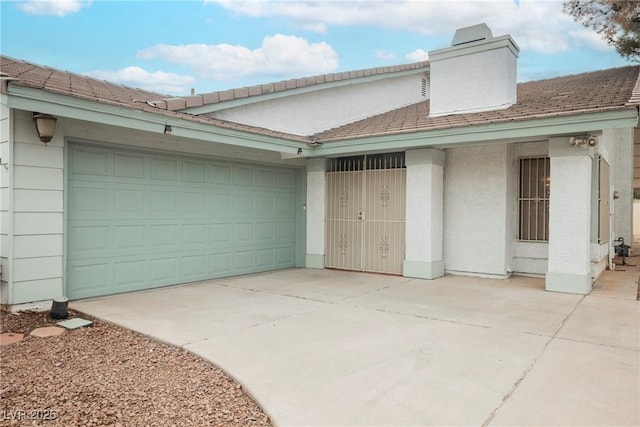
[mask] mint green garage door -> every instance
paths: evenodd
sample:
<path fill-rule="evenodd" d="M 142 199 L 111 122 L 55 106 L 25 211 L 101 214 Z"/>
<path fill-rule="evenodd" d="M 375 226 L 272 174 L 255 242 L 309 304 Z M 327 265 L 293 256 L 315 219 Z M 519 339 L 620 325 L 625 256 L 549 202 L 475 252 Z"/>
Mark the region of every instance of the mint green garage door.
<path fill-rule="evenodd" d="M 67 295 L 72 299 L 110 294 L 295 266 L 296 248 L 296 171 L 291 169 L 128 150 L 71 144 L 69 150 L 68 163 L 67 264 L 66 279 Z"/>

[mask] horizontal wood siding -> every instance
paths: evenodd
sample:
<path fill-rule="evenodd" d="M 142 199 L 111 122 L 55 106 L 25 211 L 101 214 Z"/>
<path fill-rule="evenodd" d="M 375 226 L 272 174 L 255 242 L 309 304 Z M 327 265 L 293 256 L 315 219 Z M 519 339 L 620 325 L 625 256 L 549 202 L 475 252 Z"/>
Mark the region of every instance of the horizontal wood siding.
<path fill-rule="evenodd" d="M 37 137 L 31 114 L 27 112 L 17 111 L 14 115 L 13 218 L 13 281 L 12 304 L 17 304 L 44 300 L 63 296 L 63 242 L 64 180 L 63 176 L 64 158 L 64 136 L 63 121 L 59 120 L 54 139 L 45 146 Z"/>

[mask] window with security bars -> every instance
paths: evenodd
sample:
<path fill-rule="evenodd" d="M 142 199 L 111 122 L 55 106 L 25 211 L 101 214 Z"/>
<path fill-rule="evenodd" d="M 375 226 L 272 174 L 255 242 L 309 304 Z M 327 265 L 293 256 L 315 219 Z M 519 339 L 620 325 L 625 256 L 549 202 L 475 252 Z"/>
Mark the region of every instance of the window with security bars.
<path fill-rule="evenodd" d="M 549 208 L 550 186 L 550 160 L 547 156 L 538 158 L 526 158 L 520 159 L 519 206 L 519 240 L 528 241 L 549 241 Z"/>

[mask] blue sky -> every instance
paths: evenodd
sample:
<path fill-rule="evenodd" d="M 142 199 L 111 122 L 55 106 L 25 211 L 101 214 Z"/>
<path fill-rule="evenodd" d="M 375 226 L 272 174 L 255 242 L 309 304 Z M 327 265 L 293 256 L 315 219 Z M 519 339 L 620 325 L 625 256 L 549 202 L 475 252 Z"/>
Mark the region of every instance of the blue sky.
<path fill-rule="evenodd" d="M 518 81 L 526 81 L 627 65 L 597 34 L 583 27 L 561 12 L 562 2 L 554 0 L 481 0 L 465 1 L 395 0 L 325 0 L 321 1 L 251 0 L 158 1 L 64 0 L 12 1 L 0 0 L 1 54 L 47 66 L 172 95 L 185 95 L 193 88 L 200 93 L 317 74 L 408 63 L 428 59 L 428 51 L 448 46 L 457 28 L 487 22 L 495 36 L 511 34 L 521 48 L 518 66 Z"/>

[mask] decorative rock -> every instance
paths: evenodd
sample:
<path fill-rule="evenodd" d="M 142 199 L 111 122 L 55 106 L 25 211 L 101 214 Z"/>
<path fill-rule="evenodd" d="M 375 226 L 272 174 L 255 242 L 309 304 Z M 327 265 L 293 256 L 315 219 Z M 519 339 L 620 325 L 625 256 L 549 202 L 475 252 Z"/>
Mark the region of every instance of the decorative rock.
<path fill-rule="evenodd" d="M 56 336 L 60 335 L 66 331 L 64 330 L 66 329 L 55 326 L 50 326 L 46 327 L 42 327 L 34 329 L 30 334 L 30 335 L 38 337 L 43 337 Z"/>
<path fill-rule="evenodd" d="M 67 329 L 76 329 L 87 326 L 92 326 L 93 322 L 85 319 L 79 318 L 75 318 L 63 321 L 57 323 L 57 325 L 61 326 Z"/>
<path fill-rule="evenodd" d="M 0 334 L 0 345 L 2 346 L 15 343 L 16 342 L 20 341 L 24 338 L 24 334 L 8 332 Z"/>

